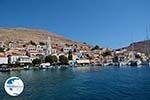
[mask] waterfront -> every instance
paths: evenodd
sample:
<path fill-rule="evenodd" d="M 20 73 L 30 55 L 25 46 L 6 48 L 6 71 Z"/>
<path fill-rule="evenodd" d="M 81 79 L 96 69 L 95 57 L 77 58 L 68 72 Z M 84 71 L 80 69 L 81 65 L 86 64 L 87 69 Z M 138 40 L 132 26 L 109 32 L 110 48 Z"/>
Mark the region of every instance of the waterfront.
<path fill-rule="evenodd" d="M 25 70 L 16 71 L 12 71 L 8 73 L 0 73 L 0 94 L 1 100 L 25 100 L 29 99 L 34 100 L 84 100 L 136 100 L 150 100 L 150 67 L 143 67 L 139 68 L 135 67 L 126 67 L 120 68 L 110 66 L 112 67 L 81 67 L 64 69 L 50 70 L 52 69 L 44 70 L 31 70 L 23 71 Z M 18 76 L 24 81 L 25 87 L 24 91 L 23 92 L 20 96 L 16 97 L 11 97 L 7 95 L 3 87 L 5 80 L 12 76 Z"/>

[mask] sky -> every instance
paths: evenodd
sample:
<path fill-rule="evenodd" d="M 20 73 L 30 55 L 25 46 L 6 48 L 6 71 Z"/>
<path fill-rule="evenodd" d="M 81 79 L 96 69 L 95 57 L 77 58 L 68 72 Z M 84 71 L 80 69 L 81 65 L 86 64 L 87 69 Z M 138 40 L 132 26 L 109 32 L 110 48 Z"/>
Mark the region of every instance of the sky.
<path fill-rule="evenodd" d="M 85 42 L 92 45 L 98 45 L 102 47 L 118 48 L 122 47 L 127 46 L 133 41 L 140 41 L 146 39 L 146 28 L 150 30 L 150 0 L 0 0 L 0 27 L 10 27 L 12 28 L 21 27 L 37 29 L 44 29 L 58 34 L 68 38 L 76 41 Z"/>

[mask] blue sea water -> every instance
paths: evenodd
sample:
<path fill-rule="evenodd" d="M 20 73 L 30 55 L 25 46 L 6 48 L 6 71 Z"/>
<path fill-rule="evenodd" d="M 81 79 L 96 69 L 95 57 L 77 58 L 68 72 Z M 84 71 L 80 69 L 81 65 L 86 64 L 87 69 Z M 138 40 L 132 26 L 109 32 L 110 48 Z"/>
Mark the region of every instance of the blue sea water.
<path fill-rule="evenodd" d="M 54 100 L 150 100 L 150 67 L 143 67 L 139 68 L 135 67 L 127 67 L 119 68 L 111 66 L 109 67 L 85 67 L 71 68 L 59 70 L 37 70 L 19 71 L 15 71 L 7 73 L 0 73 L 0 100 Z M 17 97 L 12 97 L 7 94 L 4 89 L 4 84 L 7 79 L 12 76 L 16 76 L 20 77 L 23 81 L 25 86 L 23 93 Z"/>

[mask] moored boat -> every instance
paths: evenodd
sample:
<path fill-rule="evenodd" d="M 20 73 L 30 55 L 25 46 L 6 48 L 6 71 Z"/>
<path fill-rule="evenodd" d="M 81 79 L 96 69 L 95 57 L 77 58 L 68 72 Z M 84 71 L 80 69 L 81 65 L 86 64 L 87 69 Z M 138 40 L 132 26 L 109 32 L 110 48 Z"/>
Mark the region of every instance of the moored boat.
<path fill-rule="evenodd" d="M 24 70 L 29 70 L 29 68 L 30 70 L 29 65 L 25 65 L 27 66 L 24 66 Z"/>
<path fill-rule="evenodd" d="M 39 68 L 42 69 L 48 69 L 46 68 L 50 67 L 50 63 L 44 63 L 40 64 Z"/>
<path fill-rule="evenodd" d="M 132 66 L 138 66 L 137 61 L 133 61 L 135 60 L 131 61 L 130 61 L 129 65 Z"/>
<path fill-rule="evenodd" d="M 0 72 L 9 72 L 10 70 L 10 69 L 8 65 L 0 65 Z"/>

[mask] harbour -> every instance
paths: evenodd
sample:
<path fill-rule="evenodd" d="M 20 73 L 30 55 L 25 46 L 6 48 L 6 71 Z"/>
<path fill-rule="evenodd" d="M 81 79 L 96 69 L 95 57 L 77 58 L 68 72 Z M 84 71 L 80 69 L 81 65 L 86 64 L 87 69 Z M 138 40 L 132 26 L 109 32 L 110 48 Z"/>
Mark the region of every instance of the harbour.
<path fill-rule="evenodd" d="M 3 92 L 0 93 L 1 100 L 17 100 L 15 99 L 24 100 L 30 99 L 35 100 L 61 100 L 92 100 L 90 99 L 99 100 L 101 99 L 104 100 L 149 100 L 150 98 L 150 79 L 149 81 L 150 73 L 150 67 L 146 66 L 140 67 L 132 67 L 128 66 L 120 67 L 111 66 L 103 67 L 96 66 L 92 67 L 74 67 L 61 70 L 62 69 L 48 70 L 32 70 L 34 69 L 29 70 L 25 70 L 13 71 L 6 73 L 4 73 L 0 72 L 0 91 L 3 91 Z M 4 92 L 3 86 L 4 83 L 6 79 L 11 76 L 19 76 L 23 81 L 25 85 L 25 88 L 22 94 L 16 98 L 11 97 Z"/>

